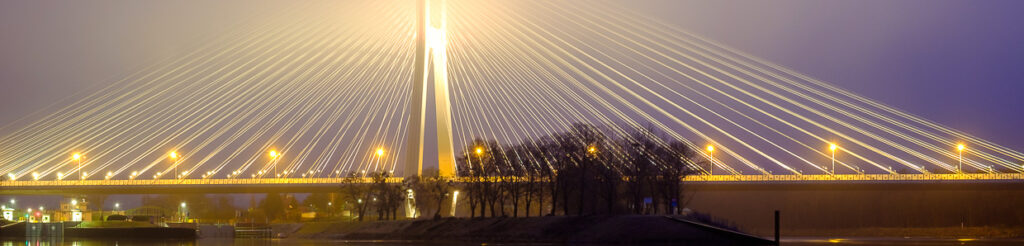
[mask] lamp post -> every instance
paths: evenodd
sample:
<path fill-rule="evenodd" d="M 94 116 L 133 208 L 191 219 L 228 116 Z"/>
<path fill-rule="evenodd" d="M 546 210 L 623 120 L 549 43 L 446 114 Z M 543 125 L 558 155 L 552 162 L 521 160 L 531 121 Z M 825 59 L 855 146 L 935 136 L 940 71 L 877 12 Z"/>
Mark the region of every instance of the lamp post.
<path fill-rule="evenodd" d="M 178 162 L 180 155 L 177 153 L 173 151 L 168 154 L 168 155 L 171 160 L 172 160 L 172 164 L 174 169 L 173 175 L 178 175 Z"/>
<path fill-rule="evenodd" d="M 957 145 L 958 155 L 958 165 L 957 172 L 959 173 L 963 173 L 962 168 L 962 159 L 963 161 L 962 154 L 963 150 L 966 148 L 964 144 L 959 144 Z"/>
<path fill-rule="evenodd" d="M 708 152 L 709 159 L 710 163 L 709 171 L 709 175 L 713 175 L 714 162 L 713 153 L 715 148 L 711 145 L 709 145 L 705 148 Z"/>
<path fill-rule="evenodd" d="M 80 177 L 83 181 L 85 177 L 83 172 L 81 163 L 82 155 L 79 153 L 74 153 L 71 158 L 77 162 Z"/>
<path fill-rule="evenodd" d="M 182 222 L 185 222 L 187 219 L 187 207 L 186 202 L 182 202 L 180 205 L 181 209 L 181 218 Z"/>
<path fill-rule="evenodd" d="M 269 153 L 269 155 L 271 159 L 272 164 L 274 168 L 274 173 L 278 173 L 278 165 L 277 161 L 280 155 L 277 151 L 273 150 L 272 149 Z"/>
<path fill-rule="evenodd" d="M 837 146 L 835 143 L 831 143 L 829 147 L 830 151 L 831 149 L 832 172 L 833 175 L 836 175 L 835 158 L 835 153 L 838 147 Z"/>

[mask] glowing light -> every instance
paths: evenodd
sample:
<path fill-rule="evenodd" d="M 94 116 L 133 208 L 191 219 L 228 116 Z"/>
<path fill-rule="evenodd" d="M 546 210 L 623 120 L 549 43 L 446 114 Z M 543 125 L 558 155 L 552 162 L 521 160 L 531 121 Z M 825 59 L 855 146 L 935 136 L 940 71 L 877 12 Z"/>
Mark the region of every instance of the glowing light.
<path fill-rule="evenodd" d="M 168 156 L 172 159 L 177 159 L 179 156 L 179 154 L 173 151 L 168 154 Z"/>
<path fill-rule="evenodd" d="M 376 150 L 376 154 L 379 156 L 382 156 L 384 154 L 384 150 L 383 148 L 379 148 Z"/>
<path fill-rule="evenodd" d="M 272 158 L 276 158 L 275 159 L 279 157 L 280 156 L 278 152 L 274 150 L 272 150 L 269 152 L 269 156 Z"/>
<path fill-rule="evenodd" d="M 837 146 L 835 143 L 830 143 L 829 149 L 834 152 L 835 151 L 836 151 L 838 147 Z"/>
<path fill-rule="evenodd" d="M 957 148 L 959 151 L 962 151 L 967 147 L 963 144 L 959 144 L 958 143 Z"/>
<path fill-rule="evenodd" d="M 33 172 L 32 175 L 34 180 L 38 180 L 40 177 L 39 173 L 37 172 Z M 62 176 L 59 172 L 57 175 L 59 180 L 60 176 Z"/>
<path fill-rule="evenodd" d="M 80 153 L 75 153 L 72 155 L 72 159 L 78 161 L 76 160 L 80 160 L 82 156 Z"/>
<path fill-rule="evenodd" d="M 710 145 L 707 145 L 706 150 L 709 152 L 713 152 L 715 150 L 714 146 Z"/>
<path fill-rule="evenodd" d="M 482 155 L 483 153 L 483 149 L 482 147 L 478 147 L 475 149 L 475 153 L 478 155 Z"/>
<path fill-rule="evenodd" d="M 590 153 L 595 153 L 597 150 L 596 146 L 589 146 L 587 150 Z"/>

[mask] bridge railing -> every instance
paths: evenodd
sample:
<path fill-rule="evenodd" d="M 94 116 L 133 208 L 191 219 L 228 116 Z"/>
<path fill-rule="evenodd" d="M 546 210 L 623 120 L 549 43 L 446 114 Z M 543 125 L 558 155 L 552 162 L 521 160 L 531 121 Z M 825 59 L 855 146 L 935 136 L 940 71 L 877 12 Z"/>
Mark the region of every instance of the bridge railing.
<path fill-rule="evenodd" d="M 1024 174 L 1018 173 L 973 173 L 971 174 L 851 174 L 829 175 L 709 175 L 699 175 L 687 176 L 683 181 L 694 182 L 760 182 L 783 181 L 930 181 L 953 180 L 1024 180 Z"/>
<path fill-rule="evenodd" d="M 21 187 L 51 187 L 74 186 L 168 186 L 179 185 L 192 186 L 215 185 L 268 185 L 301 184 L 332 184 L 355 183 L 373 183 L 372 178 L 256 178 L 252 179 L 178 179 L 138 180 L 52 180 L 0 181 L 0 187 L 16 188 Z M 831 181 L 924 181 L 987 180 L 1024 180 L 1024 173 L 976 173 L 974 174 L 862 174 L 820 175 L 692 175 L 684 178 L 683 182 L 778 182 Z M 531 180 L 521 177 L 509 176 L 505 177 L 452 177 L 449 181 L 461 183 L 489 181 L 525 182 Z M 403 183 L 403 177 L 392 177 L 385 180 L 389 183 Z M 532 181 L 544 182 L 543 178 Z"/>

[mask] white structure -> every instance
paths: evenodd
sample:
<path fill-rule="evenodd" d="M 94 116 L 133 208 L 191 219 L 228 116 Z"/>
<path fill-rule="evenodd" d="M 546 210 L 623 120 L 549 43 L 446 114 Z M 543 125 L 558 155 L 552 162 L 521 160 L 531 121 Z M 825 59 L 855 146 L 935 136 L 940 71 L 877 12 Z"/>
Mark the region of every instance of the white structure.
<path fill-rule="evenodd" d="M 83 219 L 83 215 L 81 211 L 72 211 L 71 214 L 71 221 L 76 222 L 81 222 Z"/>
<path fill-rule="evenodd" d="M 13 213 L 13 209 L 11 208 L 6 208 L 6 206 L 3 210 L 2 215 L 3 219 L 9 221 L 14 221 Z"/>
<path fill-rule="evenodd" d="M 438 161 L 439 175 L 443 177 L 455 176 L 455 162 L 452 137 L 452 130 L 451 109 L 448 84 L 446 47 L 447 43 L 446 30 L 446 13 L 444 0 L 418 0 L 417 28 L 415 66 L 410 107 L 405 173 L 406 177 L 418 176 L 422 174 L 425 137 L 428 78 L 428 71 L 432 71 L 434 79 L 433 83 L 434 91 L 437 133 Z M 437 14 L 440 23 L 431 23 L 431 14 Z M 431 2 L 437 2 L 437 13 L 432 13 Z"/>

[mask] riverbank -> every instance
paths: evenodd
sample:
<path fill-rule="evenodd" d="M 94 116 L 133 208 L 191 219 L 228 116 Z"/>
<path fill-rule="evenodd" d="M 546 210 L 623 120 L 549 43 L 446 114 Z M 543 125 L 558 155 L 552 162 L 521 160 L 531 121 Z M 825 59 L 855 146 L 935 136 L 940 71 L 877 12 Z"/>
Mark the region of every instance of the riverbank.
<path fill-rule="evenodd" d="M 292 238 L 358 240 L 400 240 L 499 243 L 602 243 L 625 244 L 722 245 L 772 245 L 771 241 L 733 231 L 699 223 L 690 222 L 676 218 L 661 216 L 622 215 L 622 216 L 539 217 L 527 218 L 487 218 L 483 219 L 447 218 L 435 220 L 387 221 L 361 222 L 333 222 L 307 223 L 300 229 L 289 236 Z"/>
<path fill-rule="evenodd" d="M 784 236 L 789 237 L 816 237 L 840 235 L 846 237 L 889 237 L 902 238 L 906 237 L 915 238 L 936 238 L 940 239 L 945 238 L 980 238 L 1003 239 L 1024 239 L 1024 226 L 988 226 L 984 227 L 932 227 L 928 228 L 878 227 L 853 228 L 829 230 L 795 229 L 784 230 Z"/>

